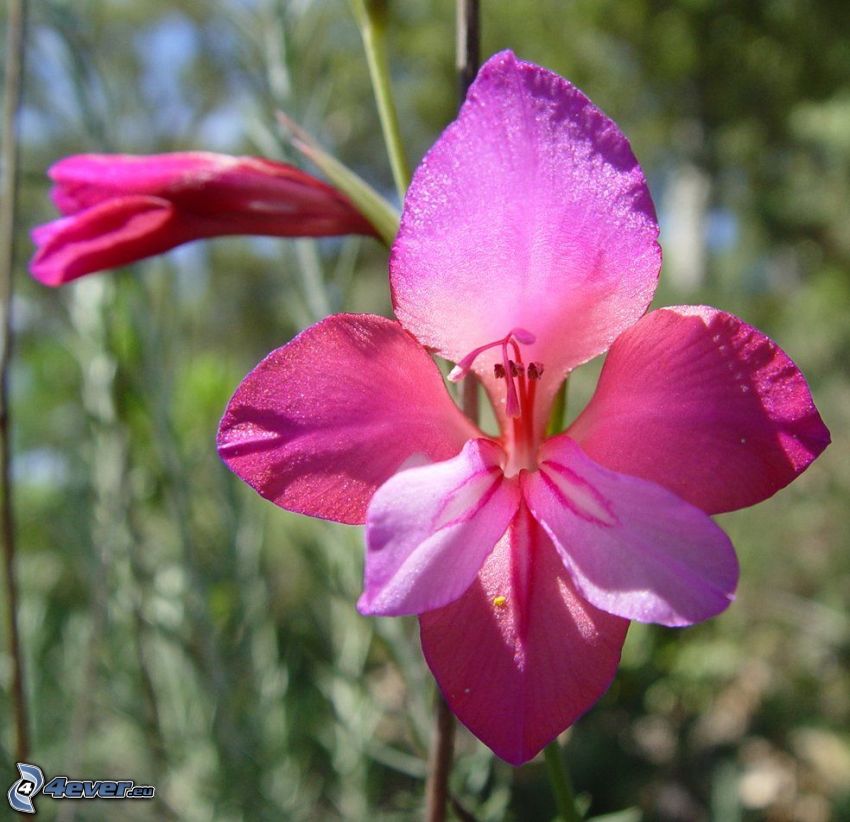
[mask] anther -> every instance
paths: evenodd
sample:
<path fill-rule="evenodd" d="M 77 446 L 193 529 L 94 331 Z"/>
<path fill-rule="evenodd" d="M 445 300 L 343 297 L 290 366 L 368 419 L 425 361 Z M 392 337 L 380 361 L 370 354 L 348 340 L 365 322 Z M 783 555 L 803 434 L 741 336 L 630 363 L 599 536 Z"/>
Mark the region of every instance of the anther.
<path fill-rule="evenodd" d="M 505 371 L 504 366 L 500 363 L 494 363 L 494 374 L 496 379 L 505 379 Z"/>
<path fill-rule="evenodd" d="M 531 362 L 527 368 L 527 375 L 530 380 L 537 380 L 542 377 L 544 370 L 543 364 L 539 362 Z"/>

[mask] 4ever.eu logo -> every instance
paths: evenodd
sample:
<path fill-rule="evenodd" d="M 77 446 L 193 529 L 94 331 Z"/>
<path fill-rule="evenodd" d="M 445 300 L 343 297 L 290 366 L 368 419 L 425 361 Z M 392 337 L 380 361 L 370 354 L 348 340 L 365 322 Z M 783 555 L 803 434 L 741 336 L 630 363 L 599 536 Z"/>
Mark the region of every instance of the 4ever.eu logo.
<path fill-rule="evenodd" d="M 14 782 L 7 792 L 8 801 L 13 810 L 22 813 L 35 814 L 34 800 L 39 793 L 54 799 L 154 799 L 155 790 L 153 786 L 136 785 L 132 780 L 72 780 L 65 776 L 56 776 L 46 783 L 43 773 L 37 765 L 26 763 L 17 763 L 20 778 Z"/>

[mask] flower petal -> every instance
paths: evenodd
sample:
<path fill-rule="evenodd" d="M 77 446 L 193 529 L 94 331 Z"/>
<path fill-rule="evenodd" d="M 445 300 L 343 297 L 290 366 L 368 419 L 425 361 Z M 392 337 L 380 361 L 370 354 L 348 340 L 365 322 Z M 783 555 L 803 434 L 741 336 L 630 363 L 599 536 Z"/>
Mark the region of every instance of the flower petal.
<path fill-rule="evenodd" d="M 481 435 L 450 399 L 439 372 L 427 353 L 396 322 L 373 315 L 334 315 L 310 327 L 285 346 L 271 353 L 245 378 L 230 401 L 220 425 L 217 444 L 225 464 L 263 496 L 288 510 L 352 524 L 363 522 L 371 494 L 414 455 L 424 455 L 430 460 L 445 460 L 458 453 L 466 441 Z"/>
<path fill-rule="evenodd" d="M 459 455 L 450 460 L 403 471 L 390 478 L 373 496 L 367 512 L 365 586 L 358 604 L 360 613 L 386 615 L 417 614 L 440 607 L 460 597 L 471 585 L 485 560 L 512 520 L 520 500 L 519 482 L 504 476 L 505 453 L 497 443 L 486 439 L 469 441 Z"/>
<path fill-rule="evenodd" d="M 390 267 L 395 310 L 400 322 L 425 344 L 456 363 L 473 349 L 503 337 L 516 326 L 533 333 L 537 341 L 523 349 L 527 361 L 541 361 L 546 367 L 545 381 L 552 387 L 570 369 L 605 350 L 618 334 L 642 316 L 653 295 L 660 266 L 657 223 L 646 182 L 626 139 L 615 124 L 564 78 L 503 51 L 489 60 L 481 70 L 456 121 L 449 126 L 419 166 L 406 197 L 400 231 L 393 248 Z M 495 348 L 476 359 L 475 370 L 487 377 L 500 355 Z"/>
<path fill-rule="evenodd" d="M 461 599 L 420 617 L 421 641 L 426 660 L 453 712 L 471 731 L 503 759 L 517 766 L 533 758 L 541 749 L 589 709 L 607 689 L 616 672 L 628 622 L 598 610 L 578 596 L 548 537 L 522 506 L 507 533 L 487 559 L 477 580 Z"/>
<path fill-rule="evenodd" d="M 292 165 L 254 157 L 239 157 L 207 152 L 179 152 L 157 155 L 88 154 L 68 157 L 53 165 L 49 173 L 54 182 L 53 200 L 63 214 L 74 214 L 110 199 L 135 194 L 161 197 L 174 203 L 187 219 L 191 216 L 199 236 L 216 236 L 228 234 L 247 234 L 277 236 L 320 236 L 352 233 L 375 234 L 374 230 L 344 196 L 335 189 Z"/>
<path fill-rule="evenodd" d="M 638 621 L 680 626 L 700 621 L 723 611 L 732 600 L 738 577 L 738 563 L 731 543 L 725 534 L 706 514 L 655 483 L 613 472 L 591 461 L 568 435 L 547 440 L 540 450 L 538 471 L 524 473 L 523 488 L 528 507 L 555 544 L 580 593 L 592 604 L 610 613 Z"/>
<path fill-rule="evenodd" d="M 33 238 L 38 247 L 30 266 L 31 274 L 45 285 L 57 286 L 92 272 L 125 265 L 145 257 L 164 252 L 190 239 L 169 201 L 156 197 L 137 195 L 109 200 L 71 217 L 66 217 L 36 228 L 33 232 Z"/>
<path fill-rule="evenodd" d="M 786 354 L 770 339 L 732 315 L 705 306 L 664 308 L 650 313 L 617 340 L 608 355 L 593 399 L 568 431 L 590 457 L 608 468 L 657 482 L 711 514 L 753 505 L 772 495 L 800 474 L 830 442 L 829 434 L 816 409 L 804 377 Z"/>

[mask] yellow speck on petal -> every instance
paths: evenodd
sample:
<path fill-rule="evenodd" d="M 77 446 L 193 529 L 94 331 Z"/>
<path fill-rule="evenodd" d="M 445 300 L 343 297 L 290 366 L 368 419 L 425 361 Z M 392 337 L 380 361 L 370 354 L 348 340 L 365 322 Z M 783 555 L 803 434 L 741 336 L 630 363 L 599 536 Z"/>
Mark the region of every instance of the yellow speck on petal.
<path fill-rule="evenodd" d="M 499 595 L 493 598 L 492 602 L 494 606 L 500 608 L 505 606 L 507 601 L 505 596 Z"/>

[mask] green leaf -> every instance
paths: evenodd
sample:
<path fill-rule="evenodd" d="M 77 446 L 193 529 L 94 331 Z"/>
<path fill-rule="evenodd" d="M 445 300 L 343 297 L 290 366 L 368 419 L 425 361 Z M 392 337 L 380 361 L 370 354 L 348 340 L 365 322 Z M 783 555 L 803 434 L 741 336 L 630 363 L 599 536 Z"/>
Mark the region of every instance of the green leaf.
<path fill-rule="evenodd" d="M 315 139 L 284 113 L 277 111 L 277 117 L 291 145 L 323 172 L 331 183 L 350 199 L 351 201 L 372 224 L 382 240 L 388 247 L 392 244 L 399 227 L 399 214 L 387 200 L 357 174 L 323 149 Z"/>

